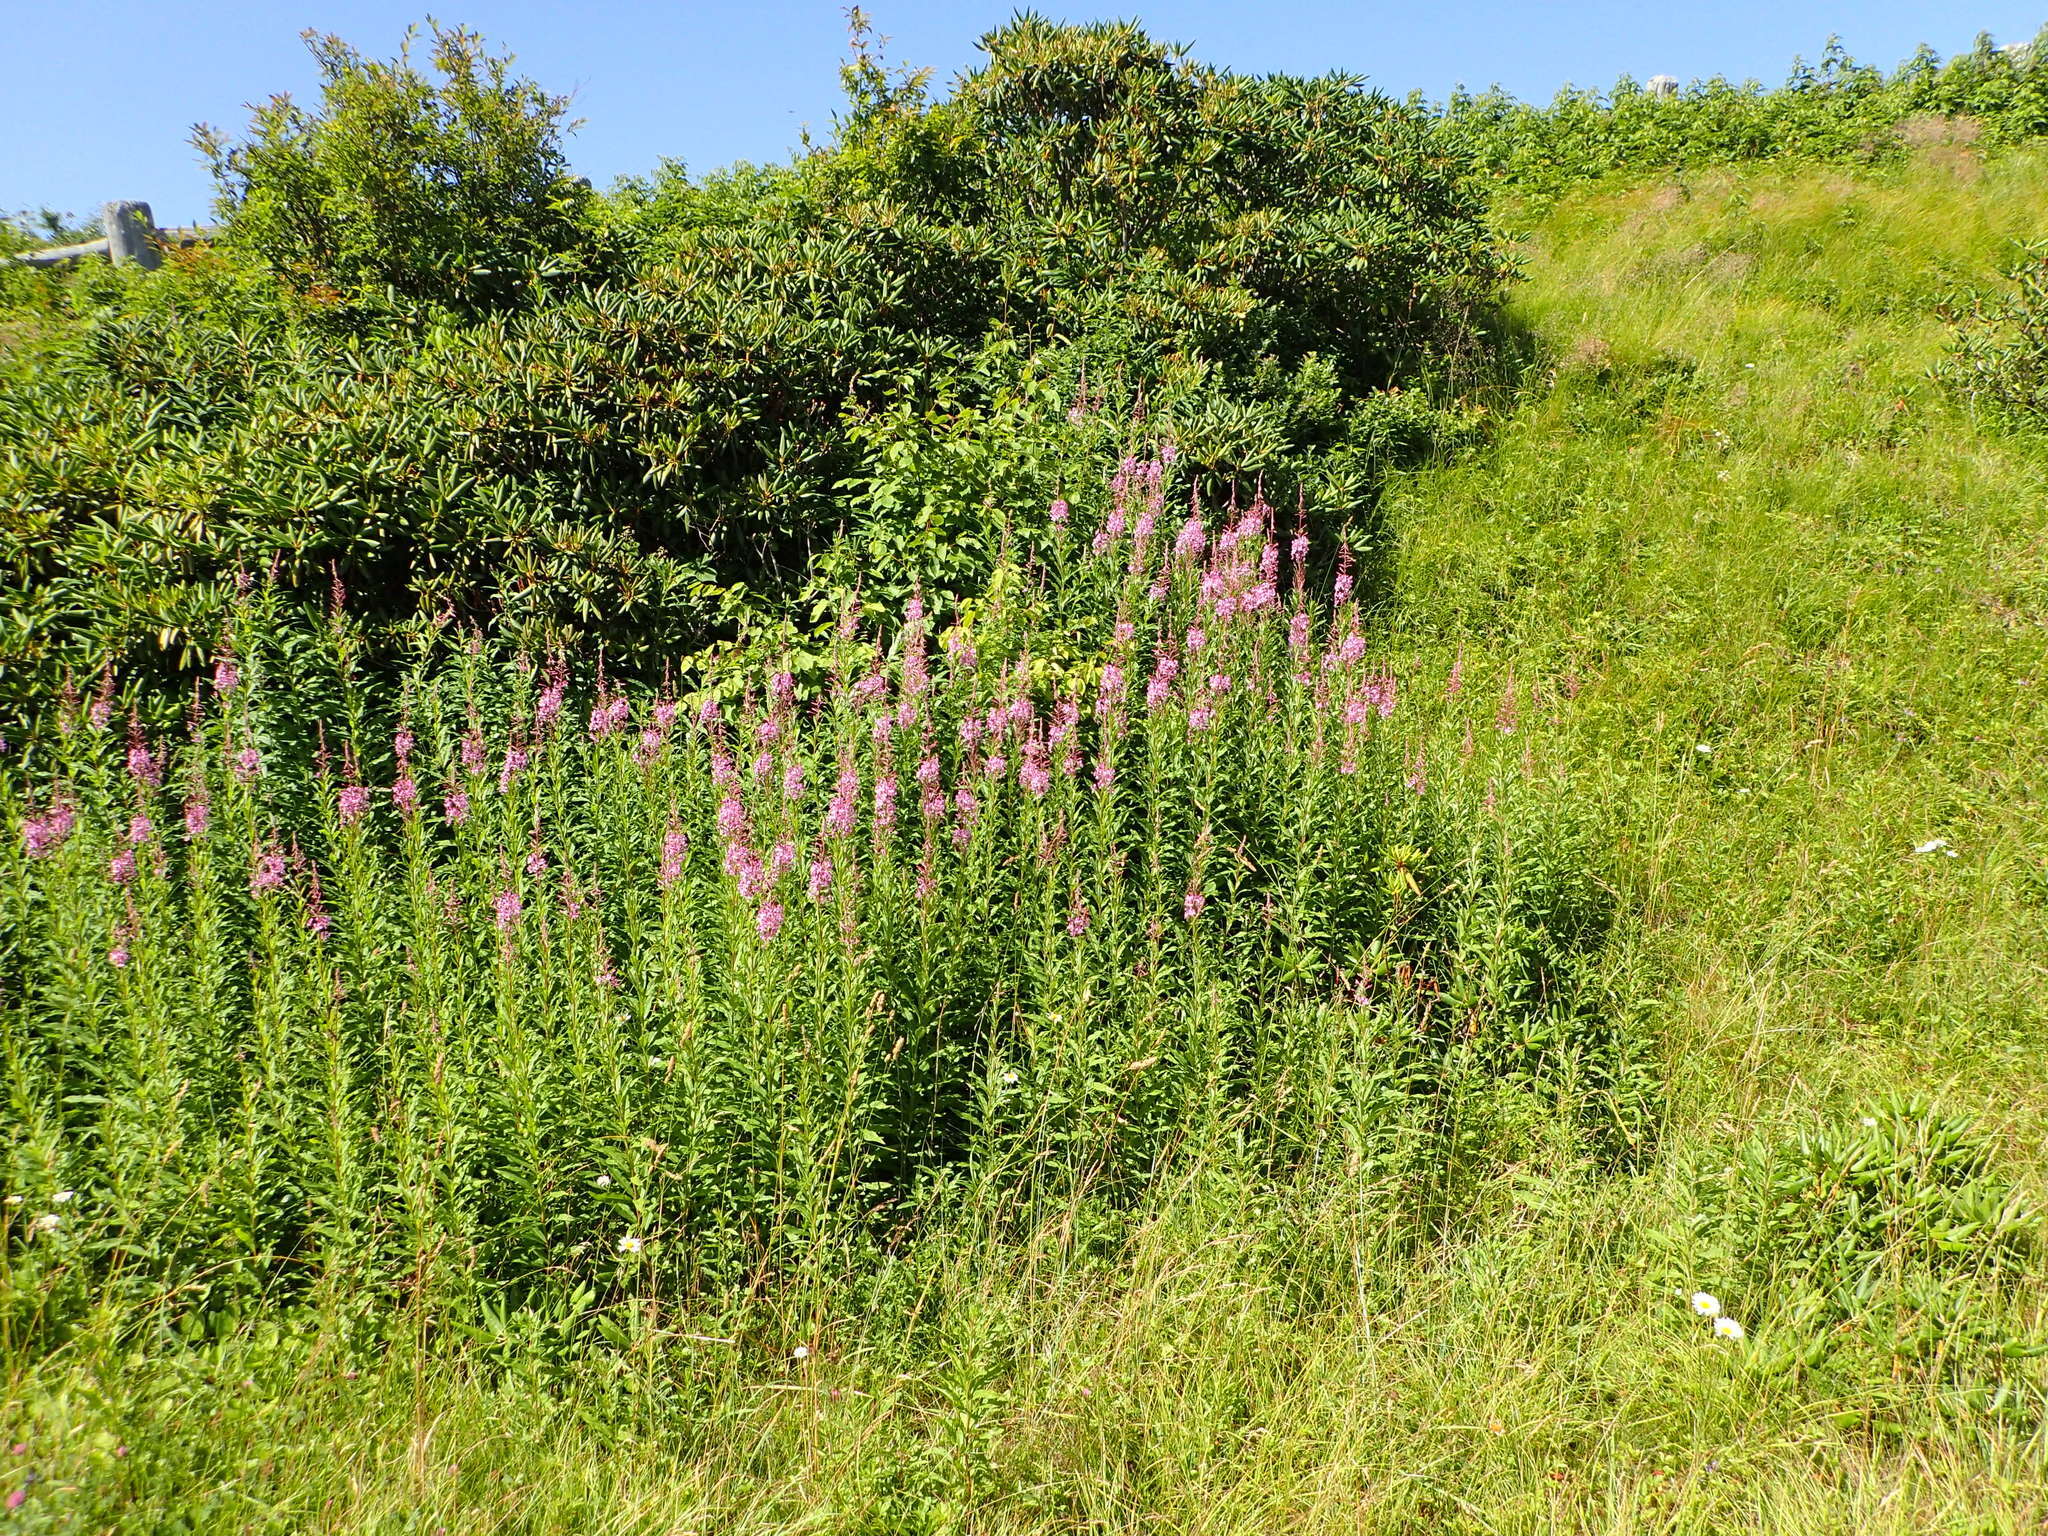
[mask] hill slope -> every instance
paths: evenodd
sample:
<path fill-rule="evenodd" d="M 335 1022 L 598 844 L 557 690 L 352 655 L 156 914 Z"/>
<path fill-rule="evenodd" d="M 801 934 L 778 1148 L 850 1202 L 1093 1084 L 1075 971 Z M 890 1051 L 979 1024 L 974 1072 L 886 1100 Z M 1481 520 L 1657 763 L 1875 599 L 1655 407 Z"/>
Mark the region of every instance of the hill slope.
<path fill-rule="evenodd" d="M 148 1364 L 84 1355 L 13 1385 L 17 1418 L 86 1518 L 227 1528 L 695 1530 L 1602 1530 L 1852 1532 L 2032 1529 L 2043 1516 L 2042 1256 L 2023 1215 L 2043 1202 L 2043 831 L 2038 788 L 2048 656 L 2043 447 L 1972 423 L 1926 377 L 1946 334 L 1933 304 L 2048 220 L 2048 155 L 1937 147 L 1900 170 L 1767 172 L 1579 194 L 1530 217 L 1516 313 L 1536 361 L 1489 448 L 1399 480 L 1390 504 L 1383 599 L 1411 690 L 1438 695 L 1438 754 L 1472 750 L 1569 786 L 1607 846 L 1627 917 L 1613 981 L 1665 1083 L 1663 1125 L 1618 1166 L 1527 1098 L 1493 1091 L 1457 1105 L 1470 1163 L 1436 1166 L 1438 1225 L 1418 1233 L 1365 1174 L 1274 1186 L 1219 1159 L 1107 1231 L 1062 1225 L 913 1257 L 877 1287 L 874 1316 L 833 1320 L 806 1359 L 764 1363 L 707 1338 L 701 1377 L 666 1389 L 673 1415 L 622 1427 L 596 1382 L 535 1339 L 483 1340 L 468 1371 L 426 1354 L 359 1375 L 335 1369 L 317 1338 L 242 1339 Z M 1709 1289 L 1749 1337 L 1718 1340 L 1685 1298 Z"/>

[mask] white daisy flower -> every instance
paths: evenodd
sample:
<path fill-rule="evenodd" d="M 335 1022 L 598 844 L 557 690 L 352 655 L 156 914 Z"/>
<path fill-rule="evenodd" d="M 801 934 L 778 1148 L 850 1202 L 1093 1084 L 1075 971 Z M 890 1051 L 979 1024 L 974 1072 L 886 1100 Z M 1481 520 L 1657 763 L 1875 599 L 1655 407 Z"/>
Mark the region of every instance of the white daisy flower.
<path fill-rule="evenodd" d="M 1745 1332 L 1741 1324 L 1731 1317 L 1722 1316 L 1715 1319 L 1713 1330 L 1717 1337 L 1739 1342 L 1745 1338 Z"/>
<path fill-rule="evenodd" d="M 53 1203 L 60 1205 L 70 1202 L 75 1196 L 75 1191 L 67 1189 L 56 1192 L 53 1198 Z"/>
<path fill-rule="evenodd" d="M 599 1174 L 594 1181 L 596 1186 L 601 1189 L 610 1187 L 612 1182 L 611 1177 L 607 1174 Z"/>
<path fill-rule="evenodd" d="M 619 1250 L 622 1254 L 633 1255 L 640 1253 L 644 1246 L 643 1240 L 634 1236 L 625 1236 L 620 1239 L 618 1244 Z"/>
<path fill-rule="evenodd" d="M 1914 855 L 1924 855 L 1948 849 L 1948 840 L 1942 837 L 1936 837 L 1915 846 L 1913 850 Z"/>
<path fill-rule="evenodd" d="M 1017 1071 L 1013 1070 L 1009 1070 L 1004 1073 L 1002 1077 L 1003 1084 L 1007 1086 L 1013 1086 L 1019 1081 L 1019 1075 Z"/>
<path fill-rule="evenodd" d="M 55 1214 L 47 1213 L 37 1217 L 31 1224 L 31 1231 L 39 1233 L 55 1232 L 61 1224 L 61 1218 Z"/>
<path fill-rule="evenodd" d="M 1706 1318 L 1717 1318 L 1721 1312 L 1721 1303 L 1717 1297 L 1704 1291 L 1697 1291 L 1690 1296 L 1690 1305 L 1697 1314 Z"/>
<path fill-rule="evenodd" d="M 792 1352 L 792 1359 L 799 1362 L 808 1358 L 810 1351 L 806 1345 L 797 1345 Z"/>

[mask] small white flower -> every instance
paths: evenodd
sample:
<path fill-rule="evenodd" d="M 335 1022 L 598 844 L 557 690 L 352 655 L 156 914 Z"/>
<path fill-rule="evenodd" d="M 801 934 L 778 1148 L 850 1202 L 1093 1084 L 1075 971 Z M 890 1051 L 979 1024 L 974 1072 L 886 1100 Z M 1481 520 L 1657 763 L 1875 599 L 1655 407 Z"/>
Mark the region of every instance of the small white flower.
<path fill-rule="evenodd" d="M 644 1246 L 643 1240 L 634 1236 L 625 1236 L 620 1239 L 618 1245 L 621 1254 L 632 1255 L 640 1253 Z"/>
<path fill-rule="evenodd" d="M 1699 1291 L 1691 1294 L 1690 1303 L 1693 1310 L 1702 1317 L 1711 1318 L 1719 1317 L 1721 1310 L 1721 1304 L 1718 1298 L 1707 1292 Z"/>
<path fill-rule="evenodd" d="M 35 1218 L 31 1225 L 31 1231 L 41 1233 L 54 1232 L 61 1224 L 61 1218 L 53 1213 L 46 1213 Z"/>
<path fill-rule="evenodd" d="M 1745 1332 L 1741 1324 L 1731 1317 L 1722 1316 L 1715 1319 L 1713 1330 L 1717 1337 L 1739 1342 L 1745 1338 Z"/>
<path fill-rule="evenodd" d="M 75 1191 L 67 1189 L 58 1191 L 53 1197 L 53 1203 L 60 1205 L 70 1202 L 75 1196 Z"/>
<path fill-rule="evenodd" d="M 1018 1072 L 1014 1070 L 1009 1070 L 1004 1073 L 1002 1077 L 1002 1081 L 1005 1086 L 1013 1086 L 1018 1082 L 1019 1078 Z"/>
<path fill-rule="evenodd" d="M 1876 1128 L 1879 1122 L 1875 1116 L 1866 1115 L 1861 1117 L 1861 1124 L 1866 1128 Z"/>
<path fill-rule="evenodd" d="M 596 1187 L 601 1188 L 609 1188 L 612 1182 L 611 1177 L 607 1174 L 599 1174 L 595 1180 Z"/>
<path fill-rule="evenodd" d="M 808 1358 L 810 1351 L 806 1345 L 797 1345 L 792 1352 L 792 1359 L 800 1362 Z"/>
<path fill-rule="evenodd" d="M 1948 849 L 1948 841 L 1941 837 L 1936 837 L 1916 846 L 1913 850 L 1915 855 L 1924 855 Z"/>
<path fill-rule="evenodd" d="M 1712 756 L 1713 749 L 1709 744 L 1703 743 L 1698 743 L 1695 748 L 1696 753 L 1705 756 Z"/>
<path fill-rule="evenodd" d="M 18 1193 L 5 1196 L 5 1205 L 9 1207 L 19 1207 L 24 1203 L 25 1197 Z"/>
<path fill-rule="evenodd" d="M 649 1056 L 648 1064 L 651 1069 L 659 1071 L 668 1069 L 670 1063 L 668 1058 L 657 1056 Z"/>

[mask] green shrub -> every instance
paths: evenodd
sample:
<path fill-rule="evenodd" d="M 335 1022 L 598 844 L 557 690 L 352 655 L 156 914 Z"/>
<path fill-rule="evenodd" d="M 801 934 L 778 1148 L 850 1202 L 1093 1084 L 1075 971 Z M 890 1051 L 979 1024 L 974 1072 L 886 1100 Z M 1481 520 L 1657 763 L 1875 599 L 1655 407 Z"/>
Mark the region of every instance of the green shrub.
<path fill-rule="evenodd" d="M 311 112 L 280 95 L 256 110 L 246 141 L 231 144 L 216 129 L 200 128 L 194 140 L 214 166 L 227 238 L 280 276 L 301 297 L 327 304 L 389 292 L 401 301 L 470 310 L 494 308 L 525 294 L 532 268 L 545 268 L 586 243 L 579 215 L 588 189 L 569 175 L 560 140 L 568 102 L 511 73 L 509 57 L 490 55 L 477 33 L 430 24 L 433 80 L 402 56 L 394 61 L 370 61 L 337 37 L 305 34 L 321 76 L 321 107 Z"/>
<path fill-rule="evenodd" d="M 2012 424 L 2039 424 L 2048 414 L 2048 241 L 2022 245 L 2004 272 L 2010 286 L 2000 293 L 1975 293 L 1945 303 L 1944 314 L 1953 327 L 1949 351 L 1936 374 L 1968 400 Z"/>

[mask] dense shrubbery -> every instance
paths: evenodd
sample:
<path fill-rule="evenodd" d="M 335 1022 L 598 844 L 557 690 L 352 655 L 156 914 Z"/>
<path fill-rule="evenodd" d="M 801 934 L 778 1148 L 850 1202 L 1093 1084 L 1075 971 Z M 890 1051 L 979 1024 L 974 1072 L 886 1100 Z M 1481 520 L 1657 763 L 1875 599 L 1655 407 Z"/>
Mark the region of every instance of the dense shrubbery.
<path fill-rule="evenodd" d="M 676 170 L 596 199 L 562 177 L 559 102 L 512 76 L 464 33 L 436 34 L 441 81 L 322 42 L 323 105 L 263 108 L 245 145 L 207 139 L 223 178 L 228 241 L 145 281 L 105 270 L 13 281 L 28 313 L 0 391 L 0 492 L 16 551 L 7 594 L 25 689 L 113 661 L 191 666 L 218 638 L 236 569 L 273 570 L 317 610 L 335 574 L 388 632 L 453 615 L 501 626 L 523 643 L 602 639 L 616 666 L 653 665 L 762 621 L 803 627 L 859 587 L 876 598 L 974 589 L 1004 543 L 1043 548 L 1046 507 L 1145 432 L 1172 440 L 1209 489 L 1262 477 L 1270 494 L 1339 524 L 1360 512 L 1387 465 L 1456 421 L 1395 386 L 1457 369 L 1501 272 L 1461 157 L 1425 115 L 1342 80 L 1243 79 L 1206 70 L 1128 26 L 1058 27 L 1025 16 L 984 40 L 989 62 L 941 102 L 863 53 L 848 73 L 853 103 L 836 141 L 789 164 L 690 181 Z"/>
<path fill-rule="evenodd" d="M 1445 125 L 1493 177 L 1523 193 L 1549 193 L 1612 173 L 1694 168 L 1772 159 L 1881 160 L 1901 151 L 1916 119 L 1966 119 L 1988 144 L 2013 143 L 2048 133 L 2048 56 L 2038 44 L 2006 52 L 1982 37 L 1972 52 L 1944 61 L 1925 47 L 1893 72 L 1855 63 L 1832 41 L 1817 67 L 1800 64 L 1778 89 L 1716 78 L 1692 81 L 1671 98 L 1658 98 L 1633 79 L 1624 79 L 1606 94 L 1567 87 L 1546 107 L 1523 102 L 1498 91 L 1455 95 L 1442 110 Z"/>

